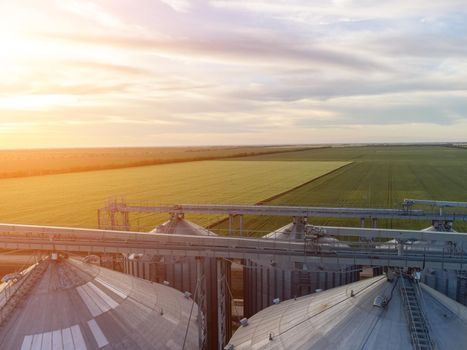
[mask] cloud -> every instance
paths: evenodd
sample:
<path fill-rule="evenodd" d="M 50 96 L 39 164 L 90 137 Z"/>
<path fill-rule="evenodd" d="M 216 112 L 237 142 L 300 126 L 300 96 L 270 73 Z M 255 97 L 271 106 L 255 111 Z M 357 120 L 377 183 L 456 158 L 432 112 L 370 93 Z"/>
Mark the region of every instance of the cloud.
<path fill-rule="evenodd" d="M 271 85 L 267 84 L 235 89 L 226 92 L 227 95 L 235 98 L 262 101 L 293 101 L 305 99 L 311 99 L 326 100 L 340 97 L 361 96 L 383 96 L 396 93 L 405 93 L 409 94 L 413 93 L 430 92 L 443 94 L 461 92 L 467 92 L 467 80 L 451 77 L 435 77 L 429 76 L 425 77 L 403 78 L 403 77 L 380 79 L 367 79 L 365 82 L 357 78 L 333 79 L 329 80 L 323 79 L 319 79 L 313 80 L 313 74 L 305 75 L 299 78 L 289 79 L 279 78 L 276 84 Z"/>
<path fill-rule="evenodd" d="M 107 46 L 124 49 L 145 50 L 157 53 L 164 53 L 185 59 L 197 58 L 208 61 L 227 61 L 231 63 L 245 62 L 266 65 L 273 63 L 299 63 L 303 65 L 313 65 L 338 66 L 346 69 L 367 70 L 389 70 L 389 67 L 357 54 L 354 54 L 337 49 L 326 48 L 311 44 L 289 42 L 275 38 L 271 38 L 244 36 L 226 36 L 221 38 L 191 39 L 163 40 L 132 37 L 98 36 L 89 36 L 73 34 L 59 35 L 47 33 L 42 36 L 52 39 L 68 41 L 81 44 Z"/>
<path fill-rule="evenodd" d="M 151 74 L 150 70 L 145 68 L 126 65 L 115 64 L 103 62 L 90 61 L 82 60 L 67 60 L 60 62 L 63 64 L 68 65 L 70 69 L 76 68 L 93 70 L 102 71 L 108 71 L 112 73 L 120 74 L 135 75 L 142 75 Z"/>
<path fill-rule="evenodd" d="M 64 145 L 74 132 L 87 136 L 81 140 L 83 146 L 120 143 L 132 145 L 210 143 L 273 143 L 406 140 L 410 138 L 428 140 L 459 138 L 467 118 L 467 40 L 467 9 L 463 1 L 449 0 L 441 2 L 411 1 L 298 1 L 235 0 L 223 1 L 141 0 L 138 5 L 124 0 L 78 1 L 25 1 L 0 5 L 0 75 L 0 121 L 9 142 L 21 146 L 21 132 L 40 133 L 33 142 Z"/>
<path fill-rule="evenodd" d="M 338 21 L 347 21 L 369 19 L 369 18 L 382 19 L 393 18 L 397 19 L 416 16 L 434 16 L 447 12 L 466 12 L 465 3 L 461 0 L 450 0 L 439 2 L 428 2 L 421 0 L 414 0 L 409 2 L 402 0 L 388 1 L 390 0 L 374 1 L 347 0 L 329 1 L 316 1 L 312 2 L 300 0 L 278 0 L 274 1 L 262 0 L 211 0 L 210 4 L 215 7 L 232 10 L 240 10 L 246 12 L 262 13 L 268 15 L 279 15 L 289 20 L 291 19 L 320 18 L 326 23 Z"/>
<path fill-rule="evenodd" d="M 160 1 L 166 4 L 176 11 L 183 12 L 187 12 L 190 10 L 191 6 L 190 1 L 186 0 L 162 0 Z"/>

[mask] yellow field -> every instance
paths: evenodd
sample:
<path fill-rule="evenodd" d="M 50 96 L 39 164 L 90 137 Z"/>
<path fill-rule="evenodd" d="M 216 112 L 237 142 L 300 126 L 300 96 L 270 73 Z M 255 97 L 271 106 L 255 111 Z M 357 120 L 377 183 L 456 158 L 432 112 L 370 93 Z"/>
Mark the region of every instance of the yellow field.
<path fill-rule="evenodd" d="M 104 205 L 105 201 L 111 197 L 124 198 L 127 202 L 172 203 L 221 203 L 252 204 L 297 186 L 345 165 L 348 162 L 334 161 L 263 161 L 259 162 L 247 161 L 201 161 L 194 162 L 66 174 L 0 180 L 0 222 L 95 227 L 97 223 L 96 210 Z M 148 219 L 144 219 L 144 227 L 148 227 Z M 163 215 L 160 220 L 167 218 Z"/>
<path fill-rule="evenodd" d="M 159 147 L 137 148 L 109 148 L 69 149 L 43 149 L 21 150 L 0 150 L 0 178 L 9 178 L 57 174 L 88 171 L 163 164 L 201 160 L 211 160 L 234 157 L 241 157 L 257 154 L 267 154 L 305 149 L 311 149 L 311 147 L 285 146 L 278 147 L 250 146 L 223 146 L 201 147 Z"/>

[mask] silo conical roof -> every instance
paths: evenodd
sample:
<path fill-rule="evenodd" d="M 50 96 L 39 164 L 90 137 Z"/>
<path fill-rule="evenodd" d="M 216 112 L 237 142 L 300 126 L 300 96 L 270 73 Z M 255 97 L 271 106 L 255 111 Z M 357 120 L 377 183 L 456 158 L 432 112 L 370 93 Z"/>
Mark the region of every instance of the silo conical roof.
<path fill-rule="evenodd" d="M 384 309 L 373 305 L 376 298 L 383 296 L 390 297 L 395 282 L 388 282 L 385 276 L 379 276 L 322 292 L 287 301 L 268 307 L 250 318 L 247 326 L 239 328 L 230 341 L 228 349 L 327 349 L 331 350 L 342 349 L 379 349 L 383 350 L 402 349 L 412 349 L 409 327 L 402 298 L 397 288 L 393 291 L 392 298 Z M 430 334 L 438 350 L 446 349 L 463 349 L 467 343 L 467 308 L 430 288 L 422 284 L 420 290 L 420 298 L 427 322 L 430 326 Z"/>
<path fill-rule="evenodd" d="M 163 233 L 170 234 L 193 235 L 199 235 L 203 236 L 210 235 L 216 235 L 215 233 L 192 222 L 183 218 L 174 218 L 174 219 L 167 221 L 153 229 L 150 233 Z"/>
<path fill-rule="evenodd" d="M 94 349 L 181 349 L 187 333 L 185 349 L 198 349 L 197 307 L 179 291 L 160 284 L 154 283 L 73 259 L 64 259 L 57 261 L 44 261 L 39 265 L 45 266 L 42 273 L 36 273 L 35 280 L 28 293 L 24 293 L 18 303 L 0 329 L 0 348 L 28 350 L 63 349 L 89 350 Z M 18 289 L 19 293 L 25 288 L 27 280 Z M 192 306 L 194 310 L 190 319 Z"/>

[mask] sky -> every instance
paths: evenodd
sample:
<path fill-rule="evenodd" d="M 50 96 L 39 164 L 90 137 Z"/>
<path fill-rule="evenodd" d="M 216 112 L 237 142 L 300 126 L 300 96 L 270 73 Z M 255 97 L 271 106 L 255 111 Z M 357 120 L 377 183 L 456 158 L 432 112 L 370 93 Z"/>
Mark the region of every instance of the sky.
<path fill-rule="evenodd" d="M 293 144 L 367 142 L 461 142 L 467 140 L 467 7 L 464 0 L 322 1 L 242 0 L 100 0 L 30 0 L 12 1 L 0 0 L 0 148 L 265 144 Z"/>

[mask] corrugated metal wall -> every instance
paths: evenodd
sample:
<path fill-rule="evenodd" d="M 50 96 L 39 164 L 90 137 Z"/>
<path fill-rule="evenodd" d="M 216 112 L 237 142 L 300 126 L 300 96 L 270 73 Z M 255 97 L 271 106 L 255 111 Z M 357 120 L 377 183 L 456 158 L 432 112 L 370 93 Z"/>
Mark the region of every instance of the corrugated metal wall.
<path fill-rule="evenodd" d="M 294 270 L 294 271 L 283 270 L 278 268 L 261 265 L 253 261 L 245 261 L 244 276 L 244 313 L 246 317 L 250 317 L 265 308 L 272 305 L 273 300 L 276 298 L 283 300 L 291 299 L 313 293 L 317 289 L 325 290 L 359 280 L 359 267 L 355 266 L 349 266 L 339 272 L 336 266 L 327 266 L 325 271 L 314 271 L 317 267 L 310 266 L 307 271 Z"/>
<path fill-rule="evenodd" d="M 179 258 L 177 257 L 155 257 L 145 256 L 140 259 L 130 259 L 124 255 L 124 272 L 133 276 L 161 283 L 165 281 L 169 282 L 170 286 L 182 292 L 189 291 L 194 297 L 197 284 L 197 275 L 196 258 L 192 257 Z M 218 318 L 217 299 L 217 266 L 215 258 L 204 258 L 204 271 L 206 275 L 206 305 L 208 309 L 206 310 L 208 335 L 208 349 L 217 348 L 217 336 Z M 225 302 L 226 304 L 226 312 L 227 340 L 231 338 L 232 333 L 231 320 L 231 296 L 227 293 Z M 231 284 L 231 275 L 229 267 L 226 271 L 226 276 L 227 283 Z"/>
<path fill-rule="evenodd" d="M 467 271 L 447 270 L 426 270 L 423 274 L 422 281 L 429 286 L 434 289 L 444 294 L 452 299 L 457 301 L 462 304 L 467 306 Z"/>

